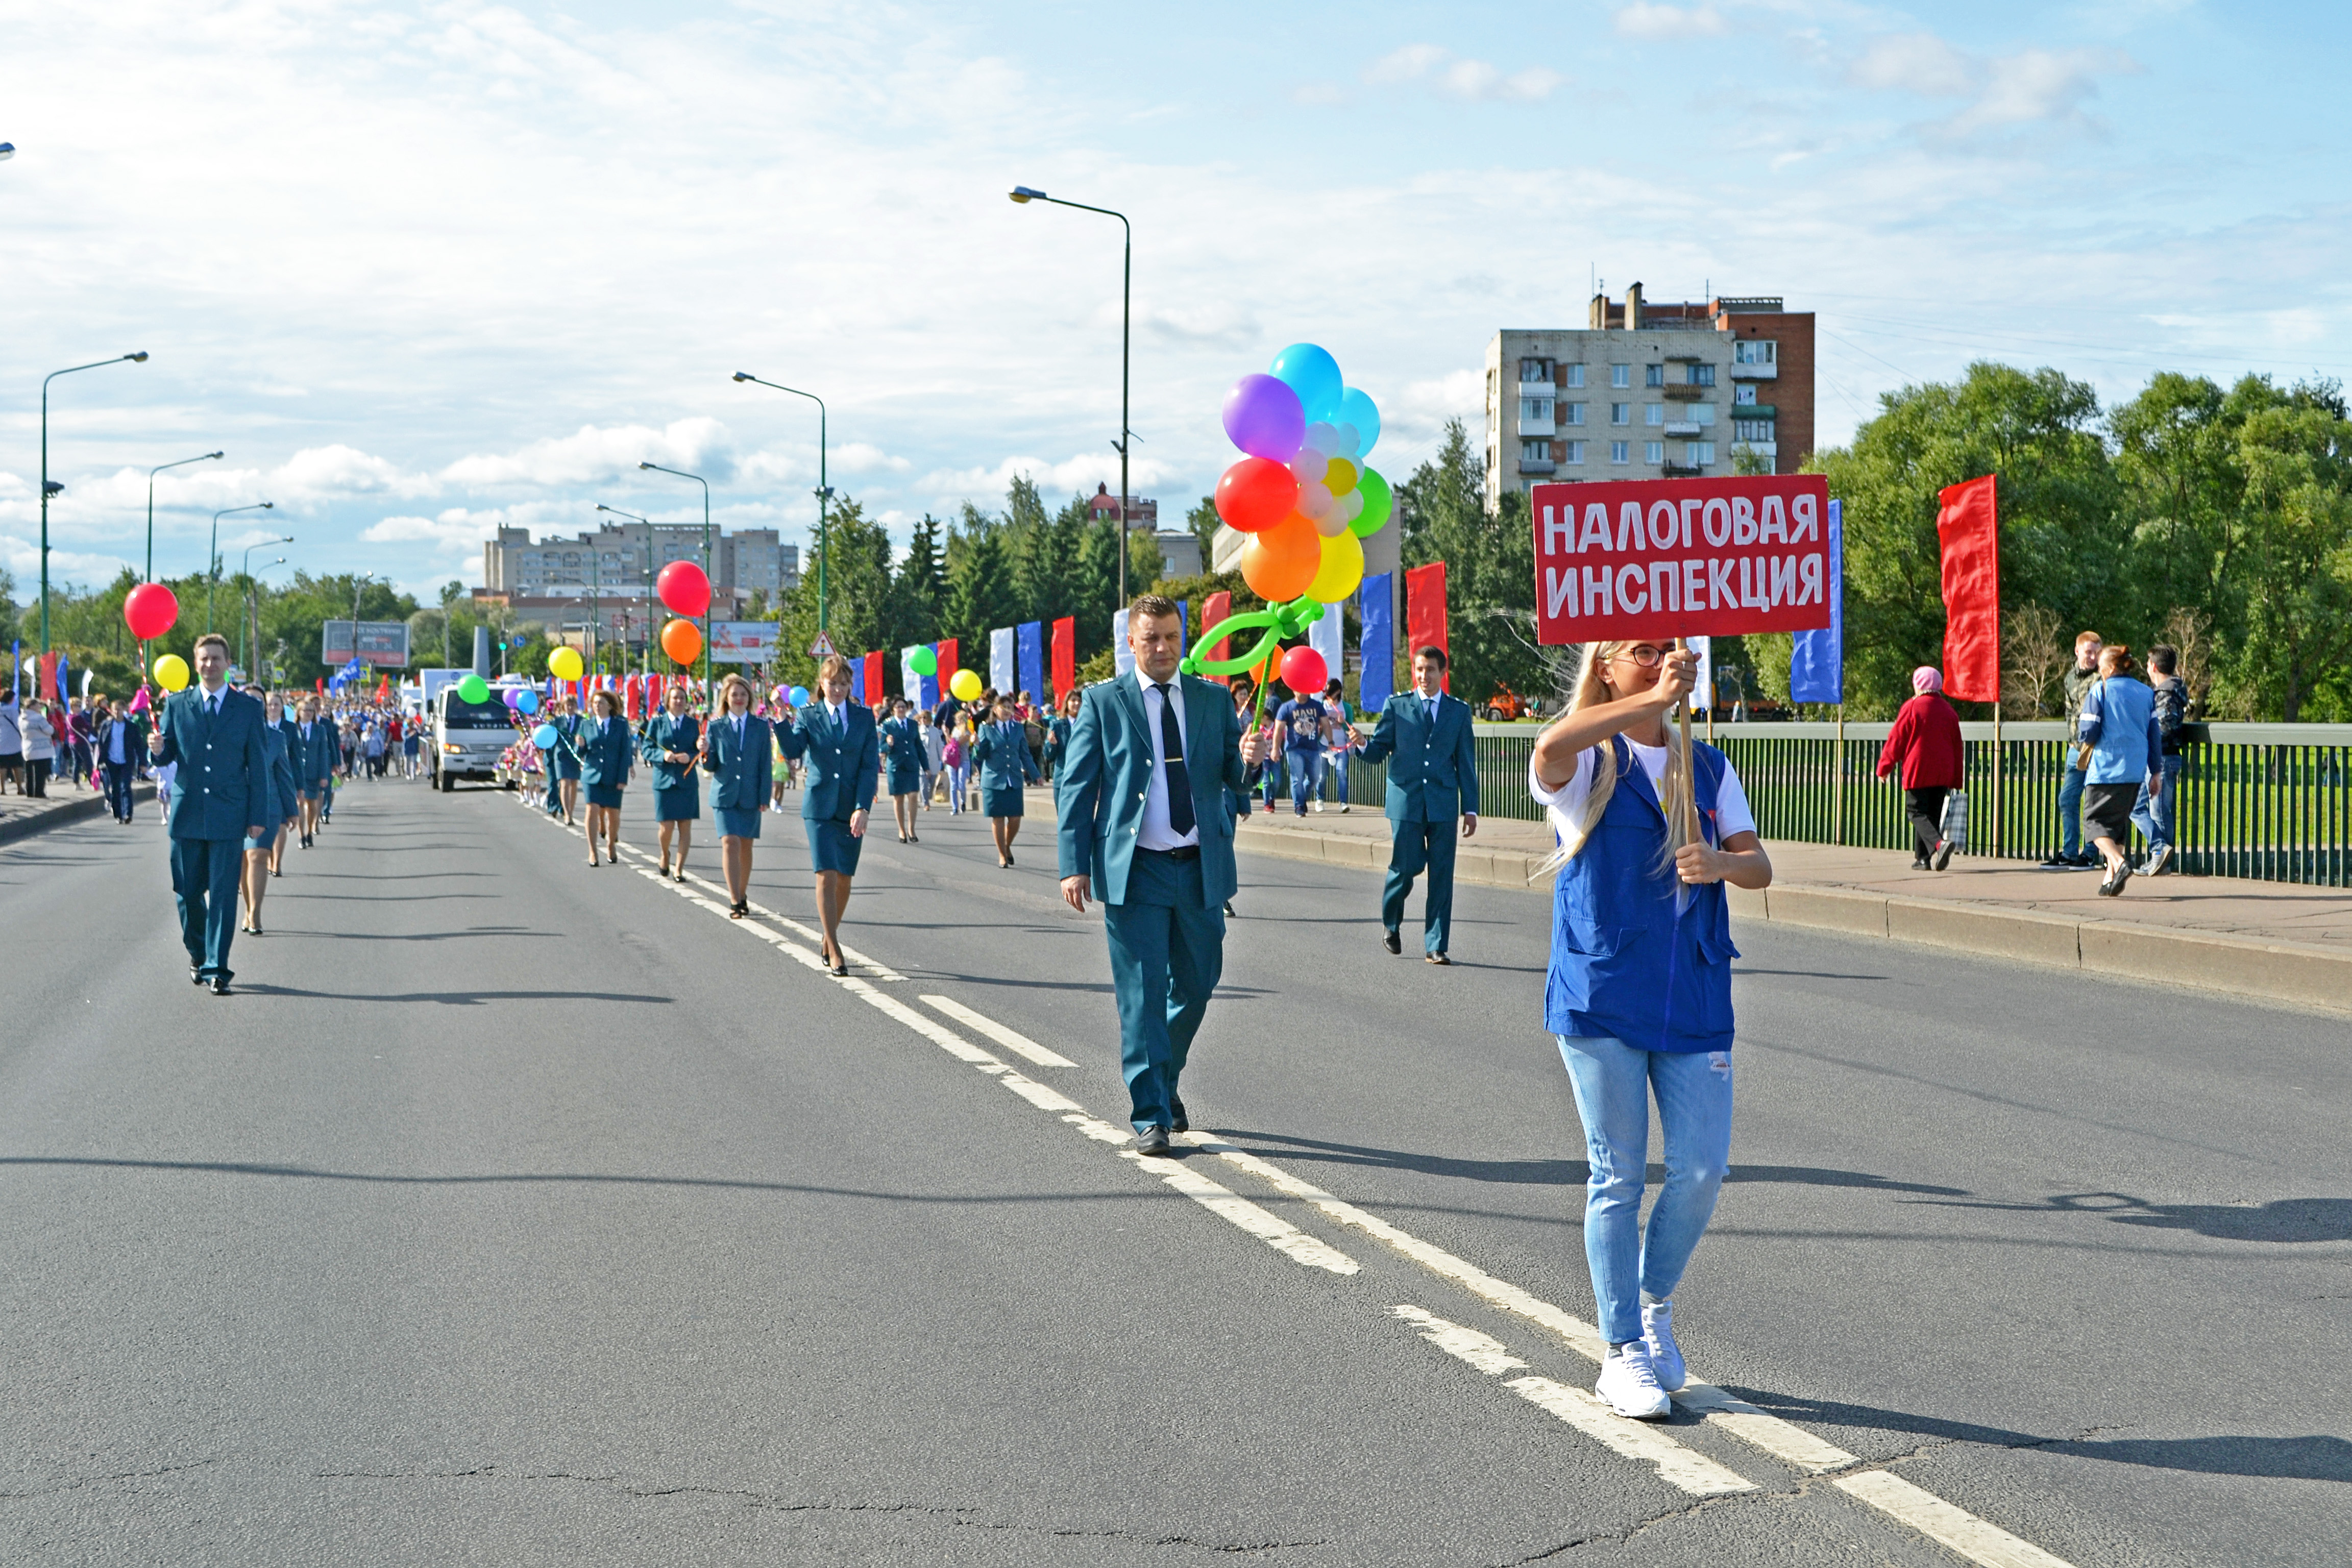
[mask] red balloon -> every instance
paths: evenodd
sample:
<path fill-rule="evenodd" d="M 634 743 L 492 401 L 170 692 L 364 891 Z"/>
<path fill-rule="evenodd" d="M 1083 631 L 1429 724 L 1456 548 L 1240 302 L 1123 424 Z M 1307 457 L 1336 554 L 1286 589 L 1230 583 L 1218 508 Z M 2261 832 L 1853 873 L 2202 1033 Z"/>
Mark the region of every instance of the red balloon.
<path fill-rule="evenodd" d="M 179 610 L 175 596 L 168 587 L 157 583 L 150 583 L 134 587 L 125 598 L 123 612 L 128 627 L 136 640 L 148 641 L 163 637 L 176 625 Z"/>
<path fill-rule="evenodd" d="M 692 561 L 679 560 L 669 563 L 661 570 L 656 581 L 657 593 L 663 604 L 676 615 L 688 617 L 700 616 L 708 611 L 712 598 L 711 585 L 704 571 Z"/>
<path fill-rule="evenodd" d="M 1278 523 L 1289 515 L 1298 497 L 1299 483 L 1288 466 L 1258 457 L 1245 457 L 1233 464 L 1219 479 L 1214 498 L 1217 513 L 1227 523 L 1241 532 L 1253 533 Z"/>
<path fill-rule="evenodd" d="M 1301 646 L 1289 648 L 1282 657 L 1279 668 L 1281 679 L 1295 694 L 1316 695 L 1322 693 L 1328 681 L 1328 668 L 1324 658 L 1312 647 Z"/>

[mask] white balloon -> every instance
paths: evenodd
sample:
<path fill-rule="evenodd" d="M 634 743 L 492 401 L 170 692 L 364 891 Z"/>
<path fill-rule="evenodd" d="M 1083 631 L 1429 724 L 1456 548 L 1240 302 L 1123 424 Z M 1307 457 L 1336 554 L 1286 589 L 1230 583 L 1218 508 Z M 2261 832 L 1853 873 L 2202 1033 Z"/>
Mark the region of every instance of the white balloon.
<path fill-rule="evenodd" d="M 1353 461 L 1358 460 L 1361 443 L 1360 433 L 1353 424 L 1343 422 L 1336 427 L 1339 444 L 1333 455 L 1346 458 Z"/>
<path fill-rule="evenodd" d="M 1349 532 L 1349 523 L 1339 504 L 1335 504 L 1324 516 L 1312 520 L 1320 535 L 1326 537 L 1336 537 Z"/>
<path fill-rule="evenodd" d="M 1303 447 L 1314 449 L 1327 458 L 1339 453 L 1339 432 L 1330 424 L 1318 421 L 1307 426 L 1302 443 Z"/>
<path fill-rule="evenodd" d="M 1289 466 L 1301 484 L 1319 484 L 1328 473 L 1328 458 L 1323 452 L 1303 445 Z"/>
<path fill-rule="evenodd" d="M 1333 515 L 1344 522 L 1351 522 L 1363 512 L 1365 503 L 1360 489 L 1351 489 L 1344 495 L 1335 498 Z"/>
<path fill-rule="evenodd" d="M 1296 509 L 1301 515 L 1318 521 L 1333 510 L 1335 500 L 1328 489 L 1319 482 L 1308 481 L 1301 484 Z"/>

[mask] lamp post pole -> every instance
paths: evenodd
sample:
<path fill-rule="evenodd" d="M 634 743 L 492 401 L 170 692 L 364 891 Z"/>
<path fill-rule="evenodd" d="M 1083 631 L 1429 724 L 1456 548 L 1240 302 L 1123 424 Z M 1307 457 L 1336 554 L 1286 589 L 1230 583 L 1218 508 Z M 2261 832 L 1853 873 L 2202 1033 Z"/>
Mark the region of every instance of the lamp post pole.
<path fill-rule="evenodd" d="M 152 558 L 154 488 L 155 476 L 167 469 L 201 461 L 220 459 L 226 455 L 221 450 L 194 458 L 160 465 L 150 469 L 147 499 L 146 563 L 144 581 L 153 582 Z"/>
<path fill-rule="evenodd" d="M 354 581 L 352 611 L 350 622 L 351 629 L 350 658 L 357 658 L 359 653 L 357 640 L 361 595 L 366 584 L 373 579 L 374 574 L 371 572 Z"/>
<path fill-rule="evenodd" d="M 1017 184 L 1008 195 L 1017 205 L 1039 201 L 1113 216 L 1120 220 L 1126 237 L 1123 256 L 1122 317 L 1121 436 L 1116 445 L 1120 457 L 1121 488 L 1118 512 L 1118 607 L 1124 608 L 1127 604 L 1128 530 L 1129 420 L 1129 381 L 1131 331 L 1131 273 L 1132 244 L 1131 225 L 1124 214 L 1113 210 L 1052 197 L 1043 191 Z"/>
<path fill-rule="evenodd" d="M 815 493 L 820 501 L 820 521 L 817 552 L 817 626 L 820 635 L 826 630 L 826 578 L 829 509 L 829 500 L 833 492 L 827 479 L 827 412 L 823 399 L 815 395 L 768 381 L 749 373 L 738 372 L 731 378 L 739 383 L 749 382 L 804 397 L 815 403 L 820 410 L 820 482 Z"/>
<path fill-rule="evenodd" d="M 47 566 L 50 549 L 48 540 L 48 504 L 51 495 L 63 489 L 62 484 L 52 484 L 48 475 L 47 441 L 48 384 L 57 377 L 117 363 L 145 363 L 150 356 L 143 350 L 106 360 L 63 369 L 45 376 L 42 384 L 40 426 L 40 510 L 41 654 L 48 653 L 50 642 L 49 588 Z"/>
<path fill-rule="evenodd" d="M 703 487 L 705 518 L 703 529 L 702 566 L 707 581 L 710 579 L 712 549 L 709 486 L 702 477 L 641 460 L 641 469 L 663 472 L 694 480 Z M 709 712 L 714 696 L 714 676 L 710 646 L 710 629 L 717 589 L 714 582 L 711 586 L 711 602 L 707 604 L 703 631 L 703 658 L 706 679 L 706 714 Z"/>
<path fill-rule="evenodd" d="M 217 543 L 218 523 L 221 517 L 256 510 L 273 510 L 275 503 L 267 500 L 246 506 L 223 510 L 214 512 L 207 563 L 207 589 L 205 633 L 213 632 L 213 611 L 214 591 L 217 584 L 219 558 Z"/>
<path fill-rule="evenodd" d="M 646 649 L 641 673 L 649 674 L 653 621 L 651 612 L 653 562 L 651 524 L 646 518 L 598 503 L 596 510 L 638 522 L 646 529 L 645 582 L 645 606 L 647 633 Z M 625 635 L 624 640 L 625 655 Z"/>
<path fill-rule="evenodd" d="M 252 632 L 252 652 L 257 655 L 259 645 L 257 620 L 258 597 L 257 587 L 250 574 L 250 555 L 253 549 L 270 544 L 280 544 L 293 542 L 292 536 L 282 536 L 277 539 L 262 541 L 247 546 L 243 552 L 240 575 L 246 579 L 249 608 L 248 620 Z M 248 680 L 253 677 L 252 666 L 246 657 L 246 650 L 241 645 L 239 663 L 246 668 Z M 279 557 L 273 564 L 284 563 L 285 558 Z"/>

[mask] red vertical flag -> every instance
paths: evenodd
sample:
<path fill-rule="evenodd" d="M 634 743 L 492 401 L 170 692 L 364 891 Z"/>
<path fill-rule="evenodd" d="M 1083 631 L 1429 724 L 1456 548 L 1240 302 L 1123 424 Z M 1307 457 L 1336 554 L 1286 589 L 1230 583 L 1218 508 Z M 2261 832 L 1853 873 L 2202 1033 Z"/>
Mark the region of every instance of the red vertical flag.
<path fill-rule="evenodd" d="M 1996 476 L 1988 475 L 1941 489 L 1937 530 L 1941 544 L 1941 589 L 1948 614 L 1943 658 L 1945 694 L 1958 700 L 1996 702 L 2000 700 L 2000 588 Z"/>
<path fill-rule="evenodd" d="M 1056 709 L 1076 687 L 1075 651 L 1075 617 L 1066 616 L 1053 622 L 1052 641 L 1052 683 Z M 947 672 L 942 665 L 942 679 Z"/>
<path fill-rule="evenodd" d="M 1221 591 L 1206 597 L 1203 602 L 1202 629 L 1203 635 L 1231 616 L 1231 593 Z M 1214 645 L 1200 650 L 1198 657 L 1204 660 L 1221 660 L 1230 657 L 1228 650 L 1231 641 L 1230 637 L 1219 639 Z M 1205 677 L 1229 685 L 1231 680 L 1225 677 Z"/>
<path fill-rule="evenodd" d="M 944 695 L 950 692 L 953 678 L 959 668 L 957 638 L 945 638 L 934 645 L 937 662 L 937 679 L 940 690 Z"/>
<path fill-rule="evenodd" d="M 1424 647 L 1434 647 L 1449 654 L 1444 563 L 1439 562 L 1405 571 L 1408 656 Z M 1450 692 L 1450 669 L 1442 683 L 1443 689 Z"/>
<path fill-rule="evenodd" d="M 863 656 L 865 700 L 869 703 L 877 702 L 884 698 L 884 658 L 881 651 L 870 651 Z"/>

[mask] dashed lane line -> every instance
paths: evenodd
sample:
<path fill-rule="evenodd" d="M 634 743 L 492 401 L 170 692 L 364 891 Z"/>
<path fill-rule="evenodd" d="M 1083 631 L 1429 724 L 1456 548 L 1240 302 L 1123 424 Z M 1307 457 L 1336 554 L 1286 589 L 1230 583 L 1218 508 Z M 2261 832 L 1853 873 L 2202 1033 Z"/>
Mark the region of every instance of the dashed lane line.
<path fill-rule="evenodd" d="M 991 1038 L 1036 1065 L 1061 1068 L 1076 1067 L 1076 1063 L 946 995 L 923 994 L 919 1000 L 966 1026 Z"/>
<path fill-rule="evenodd" d="M 755 901 L 747 900 L 747 908 L 753 914 L 775 922 L 823 948 L 822 932 Z M 893 983 L 903 983 L 906 976 L 844 942 L 840 944 L 842 954 L 854 965 L 868 972 L 877 979 Z M 690 871 L 685 873 L 688 885 L 695 885 L 723 900 L 727 895 L 725 888 Z M 658 864 L 656 857 L 633 845 L 623 845 L 624 852 L 646 862 Z"/>
<path fill-rule="evenodd" d="M 1833 1478 L 1831 1484 L 1899 1521 L 1985 1568 L 2071 1568 L 2070 1564 L 2040 1548 L 1949 1503 L 1895 1474 L 1882 1469 Z"/>

